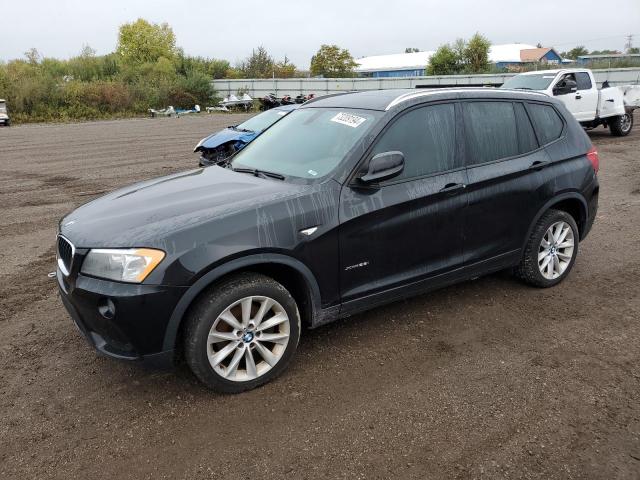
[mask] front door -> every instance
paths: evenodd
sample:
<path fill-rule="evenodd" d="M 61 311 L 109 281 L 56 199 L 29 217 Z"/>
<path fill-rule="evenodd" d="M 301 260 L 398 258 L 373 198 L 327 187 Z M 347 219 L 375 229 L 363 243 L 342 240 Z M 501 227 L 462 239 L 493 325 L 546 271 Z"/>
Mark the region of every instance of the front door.
<path fill-rule="evenodd" d="M 405 158 L 405 168 L 401 174 L 374 187 L 358 185 L 354 180 L 342 188 L 340 210 L 340 237 L 341 291 L 344 311 L 368 298 L 374 299 L 376 294 L 426 279 L 461 266 L 463 261 L 463 229 L 466 200 L 466 175 L 456 141 L 459 130 L 456 119 L 457 106 L 451 102 L 414 108 L 395 117 L 380 135 L 366 160 L 385 151 L 402 151 Z"/>

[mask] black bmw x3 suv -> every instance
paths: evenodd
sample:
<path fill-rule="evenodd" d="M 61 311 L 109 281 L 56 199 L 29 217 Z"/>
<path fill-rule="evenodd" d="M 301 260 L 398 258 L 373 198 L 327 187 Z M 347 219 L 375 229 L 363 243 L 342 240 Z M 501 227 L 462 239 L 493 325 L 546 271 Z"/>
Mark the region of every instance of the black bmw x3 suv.
<path fill-rule="evenodd" d="M 122 188 L 76 209 L 59 222 L 57 278 L 63 303 L 87 340 L 99 351 L 113 357 L 164 364 L 183 358 L 201 381 L 220 392 L 240 392 L 265 383 L 283 371 L 295 353 L 303 324 L 311 328 L 396 300 L 503 269 L 511 269 L 524 281 L 536 287 L 551 287 L 569 275 L 580 243 L 588 234 L 596 214 L 598 198 L 598 155 L 584 131 L 560 102 L 541 94 L 491 89 L 450 89 L 446 90 L 393 90 L 342 94 L 311 100 L 272 126 L 225 164 L 180 173 Z"/>

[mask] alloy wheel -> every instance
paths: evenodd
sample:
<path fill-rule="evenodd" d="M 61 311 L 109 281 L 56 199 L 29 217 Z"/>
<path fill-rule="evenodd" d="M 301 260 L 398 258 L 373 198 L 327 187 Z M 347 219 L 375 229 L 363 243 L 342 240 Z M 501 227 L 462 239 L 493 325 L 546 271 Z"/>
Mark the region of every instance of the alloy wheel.
<path fill-rule="evenodd" d="M 547 230 L 540 243 L 538 254 L 538 265 L 540 272 L 545 279 L 552 280 L 558 278 L 564 273 L 571 263 L 572 258 L 575 245 L 575 240 L 573 230 L 567 222 L 559 221 L 551 225 Z"/>
<path fill-rule="evenodd" d="M 209 332 L 207 340 L 207 354 L 210 365 L 216 373 L 227 380 L 239 382 L 254 380 L 268 372 L 279 362 L 286 350 L 290 335 L 290 320 L 284 308 L 274 299 L 264 296 L 250 296 L 241 299 L 228 306 L 215 320 Z"/>
<path fill-rule="evenodd" d="M 632 125 L 632 120 L 631 115 L 628 113 L 622 116 L 620 126 L 622 131 L 626 133 L 627 132 L 631 129 Z"/>

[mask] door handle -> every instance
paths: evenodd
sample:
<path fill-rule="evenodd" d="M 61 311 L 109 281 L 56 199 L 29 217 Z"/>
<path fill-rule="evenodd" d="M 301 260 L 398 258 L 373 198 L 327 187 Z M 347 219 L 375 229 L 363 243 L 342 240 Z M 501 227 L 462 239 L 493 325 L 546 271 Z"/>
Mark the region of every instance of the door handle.
<path fill-rule="evenodd" d="M 613 103 L 614 101 L 614 99 L 607 99 L 604 101 Z"/>
<path fill-rule="evenodd" d="M 452 195 L 456 193 L 461 190 L 466 188 L 466 185 L 462 183 L 448 183 L 439 191 L 442 193 L 447 193 L 448 195 Z"/>
<path fill-rule="evenodd" d="M 583 97 L 580 95 L 576 95 L 575 99 L 576 98 L 578 100 L 579 100 Z"/>
<path fill-rule="evenodd" d="M 530 167 L 530 169 L 538 171 L 542 169 L 550 163 L 546 161 L 534 161 Z"/>

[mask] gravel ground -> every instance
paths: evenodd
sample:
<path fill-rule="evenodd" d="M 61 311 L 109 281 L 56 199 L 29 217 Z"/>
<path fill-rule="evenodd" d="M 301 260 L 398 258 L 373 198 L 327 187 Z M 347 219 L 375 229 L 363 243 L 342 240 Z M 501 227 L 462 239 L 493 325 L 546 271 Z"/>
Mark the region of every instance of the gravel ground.
<path fill-rule="evenodd" d="M 54 242 L 57 220 L 68 211 L 99 194 L 131 182 L 193 167 L 197 160 L 191 149 L 202 136 L 244 116 L 203 115 L 176 119 L 142 119 L 59 125 L 31 125 L 0 129 L 0 345 L 0 479 L 55 478 L 66 479 L 333 478 L 597 478 L 640 478 L 640 127 L 628 137 L 616 139 L 603 130 L 590 134 L 601 153 L 601 206 L 593 231 L 583 244 L 572 274 L 563 284 L 545 291 L 526 287 L 505 274 L 494 275 L 381 308 L 303 334 L 296 361 L 284 376 L 260 389 L 238 396 L 220 396 L 203 389 L 184 366 L 174 371 L 154 371 L 96 356 L 76 331 L 57 297 L 55 282 L 45 276 L 54 269 Z"/>

